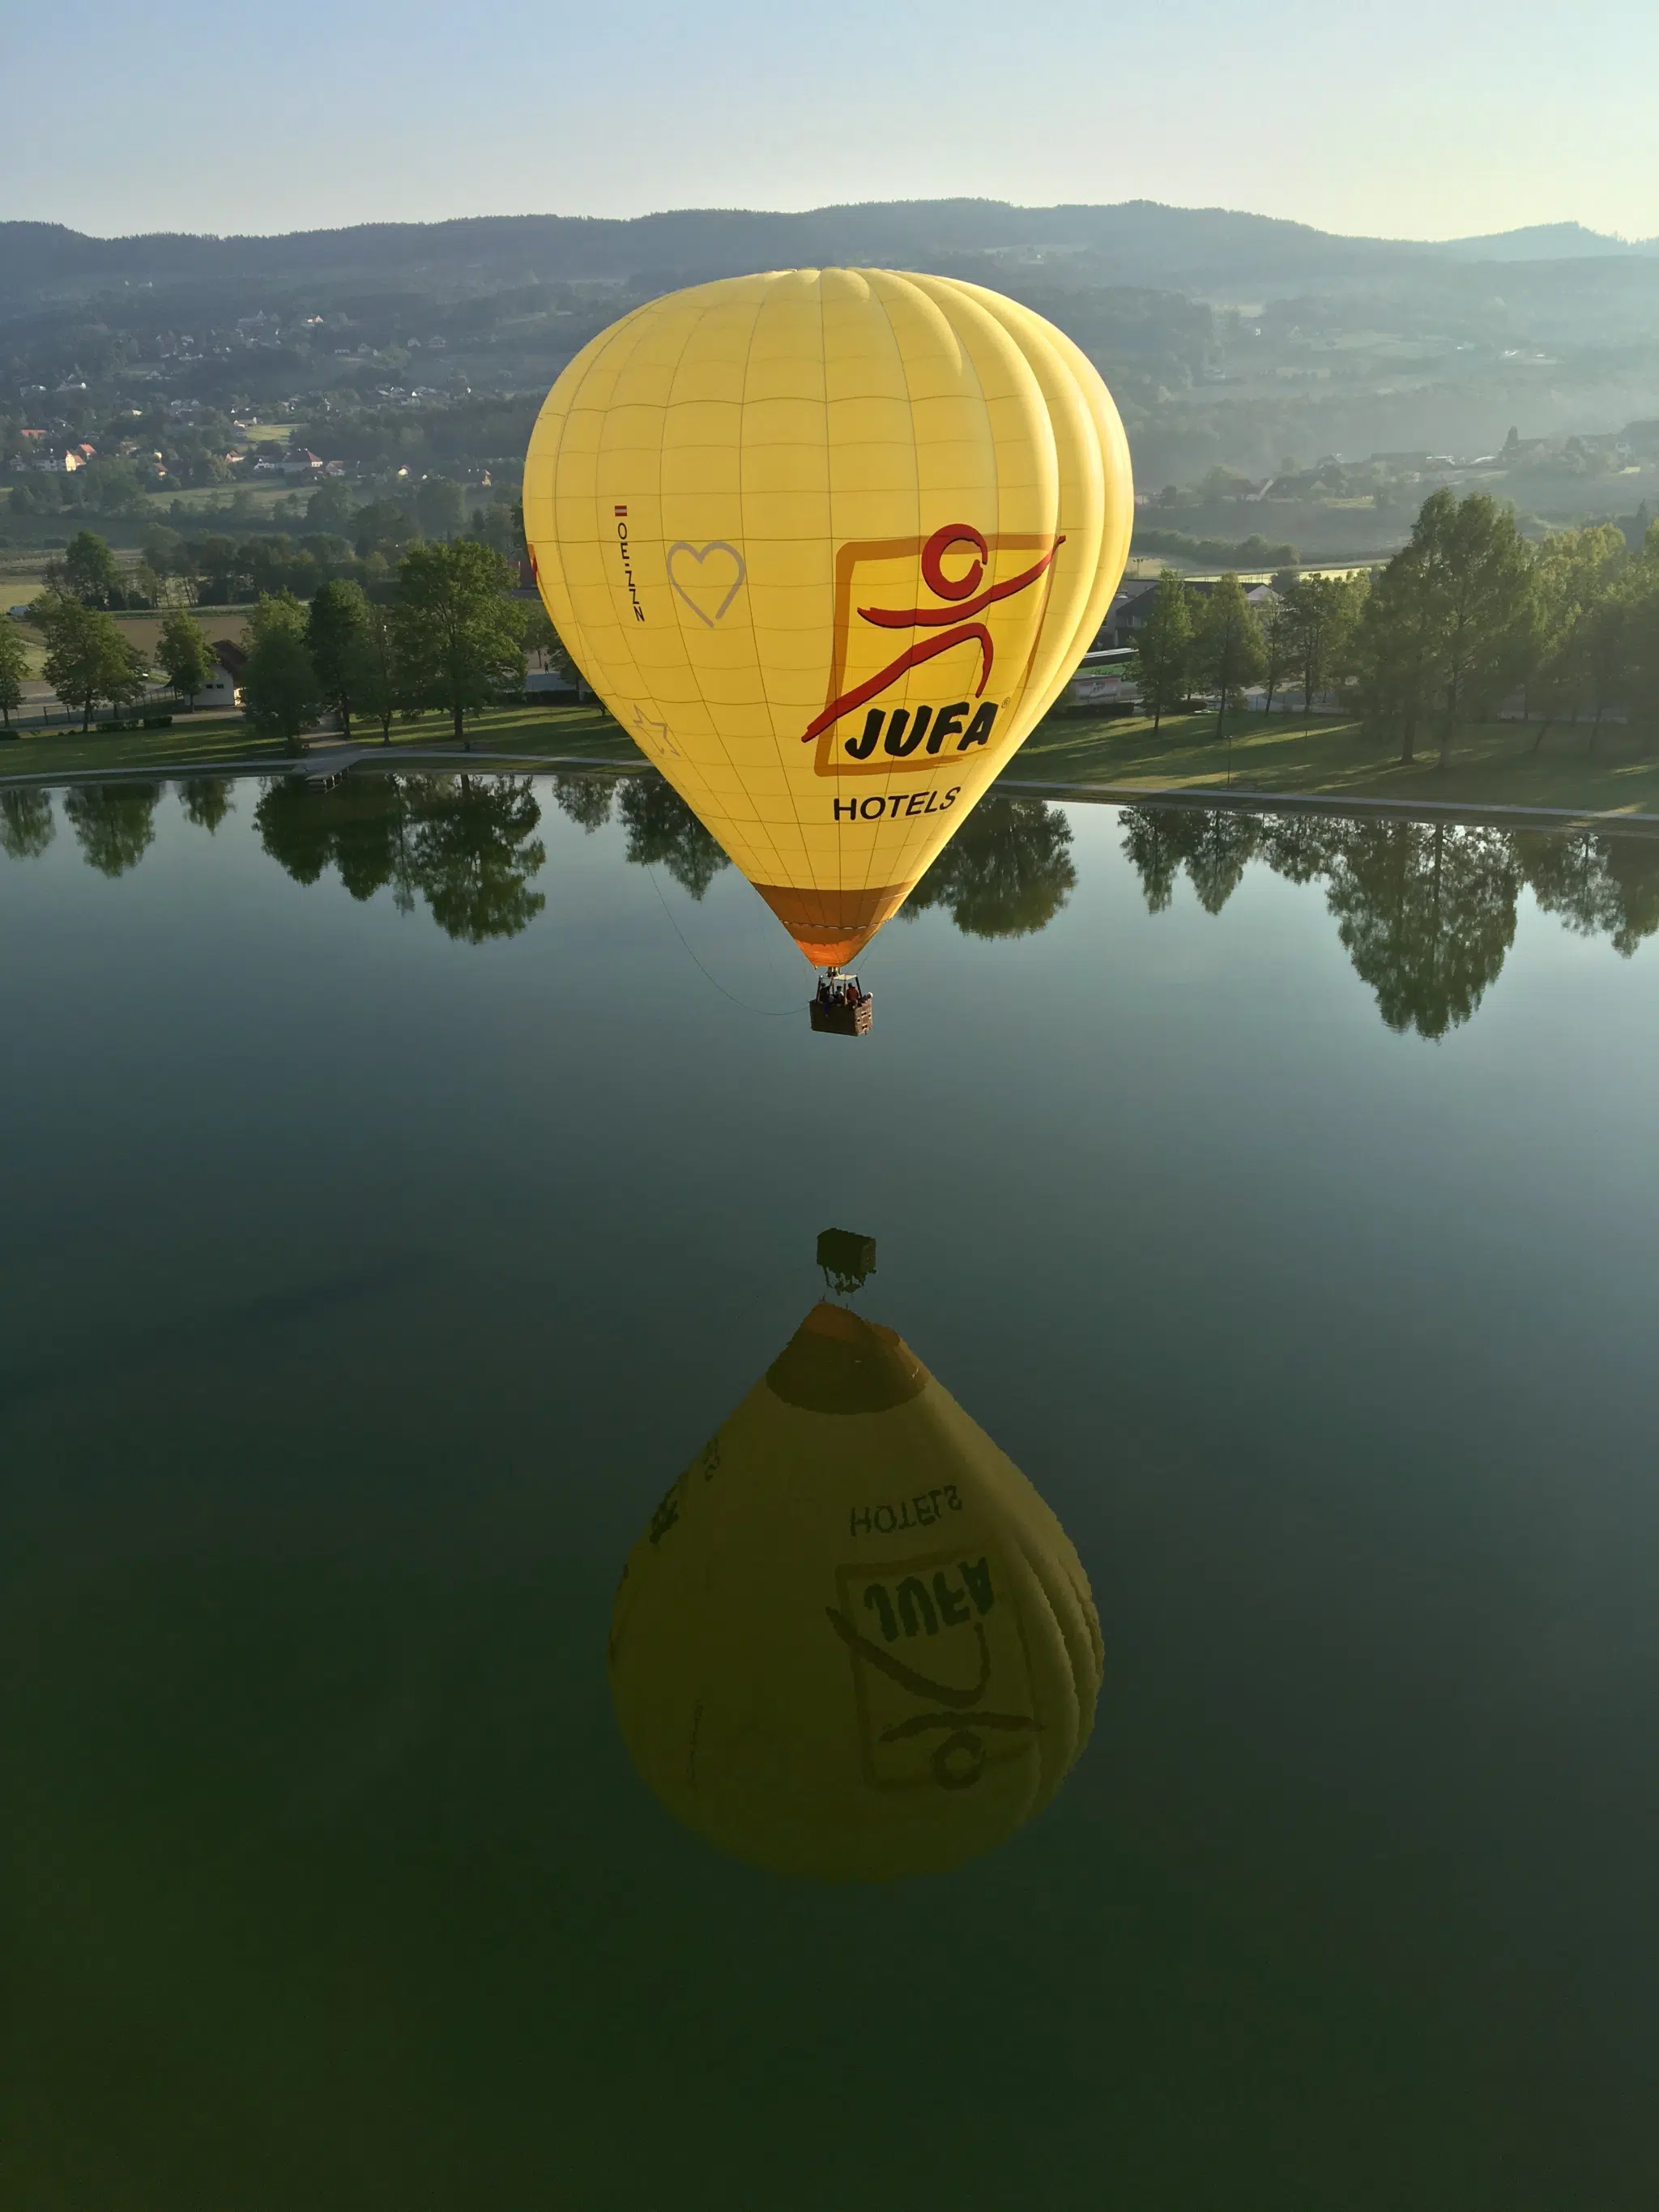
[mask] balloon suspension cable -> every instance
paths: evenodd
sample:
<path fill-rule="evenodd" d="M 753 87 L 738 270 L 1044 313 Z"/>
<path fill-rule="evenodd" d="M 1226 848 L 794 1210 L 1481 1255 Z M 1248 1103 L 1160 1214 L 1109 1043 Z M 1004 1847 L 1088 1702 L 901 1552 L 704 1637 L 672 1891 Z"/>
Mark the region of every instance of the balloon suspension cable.
<path fill-rule="evenodd" d="M 654 868 L 647 863 L 647 870 L 665 913 L 688 956 L 713 988 L 732 1004 L 763 1018 L 783 1018 L 799 1016 L 799 1005 L 782 1010 L 759 1009 L 732 994 L 713 975 L 685 939 L 657 880 Z"/>

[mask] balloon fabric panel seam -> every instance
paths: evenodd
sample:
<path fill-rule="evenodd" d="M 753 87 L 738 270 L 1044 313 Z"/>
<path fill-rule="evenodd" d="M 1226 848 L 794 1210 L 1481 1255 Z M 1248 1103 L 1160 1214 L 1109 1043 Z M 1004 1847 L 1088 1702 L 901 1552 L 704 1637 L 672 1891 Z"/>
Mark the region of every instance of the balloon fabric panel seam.
<path fill-rule="evenodd" d="M 706 693 L 700 668 L 685 643 L 684 629 L 675 611 L 676 633 L 684 659 L 709 729 L 719 749 L 720 760 L 713 765 L 724 769 L 736 781 L 755 817 L 750 828 L 752 843 L 769 848 L 775 861 L 782 860 L 771 828 L 760 812 L 744 768 L 734 759 L 719 715 Z M 744 349 L 743 374 L 737 395 L 739 416 L 746 398 L 749 373 L 756 336 L 765 307 L 766 293 L 757 291 Z M 746 585 L 748 562 L 742 487 L 743 447 L 740 432 L 737 446 L 738 493 L 737 500 L 744 576 L 741 581 Z M 755 627 L 752 595 L 744 588 L 741 597 L 750 653 L 757 674 L 762 671 L 762 657 Z M 713 301 L 702 309 L 675 365 L 676 381 L 695 337 L 720 309 Z M 659 525 L 665 543 L 666 531 L 659 504 Z M 707 789 L 707 771 L 701 779 Z"/>
<path fill-rule="evenodd" d="M 918 451 L 919 428 L 916 417 L 914 383 L 905 348 L 894 323 L 888 295 L 873 283 L 870 289 L 881 311 L 902 376 L 910 432 L 910 449 L 913 454 Z M 872 840 L 865 854 L 861 881 L 856 888 L 867 895 L 878 873 L 875 842 Z M 919 468 L 913 470 L 914 521 L 916 538 L 923 538 L 921 473 Z M 902 272 L 892 272 L 891 283 L 909 290 L 908 282 Z M 890 787 L 890 776 L 884 783 L 884 797 Z M 904 697 L 908 703 L 908 685 Z"/>

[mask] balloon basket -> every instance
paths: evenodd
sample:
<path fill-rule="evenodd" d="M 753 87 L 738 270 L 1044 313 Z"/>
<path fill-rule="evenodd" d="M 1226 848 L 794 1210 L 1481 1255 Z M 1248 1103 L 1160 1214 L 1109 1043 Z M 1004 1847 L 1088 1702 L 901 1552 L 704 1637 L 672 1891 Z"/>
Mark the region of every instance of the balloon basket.
<path fill-rule="evenodd" d="M 867 1034 L 872 1026 L 872 1001 L 871 994 L 866 991 L 858 1000 L 848 1002 L 827 1004 L 817 999 L 808 1002 L 811 1030 L 815 1032 L 850 1036 Z"/>

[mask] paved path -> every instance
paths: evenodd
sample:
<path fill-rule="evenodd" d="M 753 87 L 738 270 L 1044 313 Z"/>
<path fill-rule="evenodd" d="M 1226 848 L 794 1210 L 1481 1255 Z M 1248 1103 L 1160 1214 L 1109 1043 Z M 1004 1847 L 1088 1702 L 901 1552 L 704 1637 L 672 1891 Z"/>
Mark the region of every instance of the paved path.
<path fill-rule="evenodd" d="M 1398 819 L 1437 818 L 1484 826 L 1545 829 L 1590 827 L 1605 831 L 1650 836 L 1659 834 L 1659 816 L 1621 810 L 1565 809 L 1531 806 L 1265 793 L 1234 788 L 1151 787 L 1011 779 L 999 779 L 998 789 L 1054 799 L 1118 805 L 1216 807 L 1260 812 L 1310 812 L 1350 816 L 1358 814 Z"/>
<path fill-rule="evenodd" d="M 0 788 L 107 782 L 123 780 L 162 781 L 198 776 L 255 775 L 274 777 L 289 775 L 311 783 L 356 767 L 385 770 L 418 770 L 423 764 L 435 763 L 454 767 L 509 767 L 532 773 L 573 768 L 626 775 L 645 772 L 650 763 L 577 756 L 520 756 L 472 750 L 374 745 L 316 747 L 300 756 L 273 755 L 254 759 L 122 764 L 104 768 L 59 769 L 0 775 Z"/>
<path fill-rule="evenodd" d="M 1437 818 L 1483 826 L 1544 829 L 1592 828 L 1605 833 L 1659 836 L 1659 816 L 1624 810 L 1593 810 L 1255 792 L 1243 789 L 1137 787 L 1001 777 L 995 787 L 1010 793 L 1073 803 L 1223 808 L 1256 812 L 1304 812 L 1401 819 Z M 624 775 L 649 772 L 652 763 L 584 756 L 526 756 L 448 748 L 387 747 L 377 743 L 362 745 L 314 745 L 299 757 L 271 756 L 252 760 L 144 764 L 0 775 L 0 788 L 125 780 L 158 781 L 201 775 L 286 775 L 315 783 L 355 769 L 414 771 L 430 763 L 457 769 L 506 767 L 536 774 L 570 768 Z"/>

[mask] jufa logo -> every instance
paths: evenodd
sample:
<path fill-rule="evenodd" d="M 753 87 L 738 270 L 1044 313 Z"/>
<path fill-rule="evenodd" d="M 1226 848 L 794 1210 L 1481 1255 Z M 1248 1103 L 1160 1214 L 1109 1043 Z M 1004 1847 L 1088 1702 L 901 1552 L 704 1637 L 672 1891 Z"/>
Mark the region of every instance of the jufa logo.
<path fill-rule="evenodd" d="M 831 776 L 922 769 L 936 764 L 939 755 L 988 744 L 1001 708 L 1024 687 L 1042 630 L 1054 561 L 1064 538 L 1007 533 L 987 536 L 970 524 L 947 524 L 927 538 L 843 544 L 837 555 L 834 650 L 826 704 L 802 734 L 803 744 L 817 742 L 816 771 Z M 963 648 L 950 688 L 971 681 L 973 696 L 939 704 L 885 705 L 881 697 L 915 668 Z M 1001 699 L 985 696 L 1002 655 Z M 913 641 L 895 654 L 896 633 L 915 632 Z M 864 710 L 858 726 L 842 732 L 840 724 Z"/>

